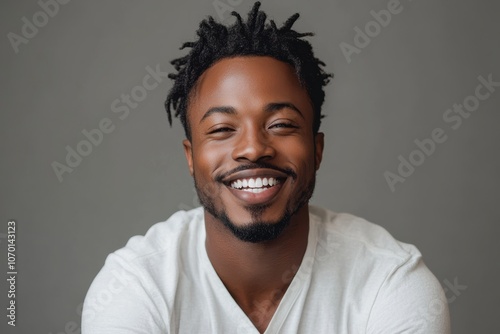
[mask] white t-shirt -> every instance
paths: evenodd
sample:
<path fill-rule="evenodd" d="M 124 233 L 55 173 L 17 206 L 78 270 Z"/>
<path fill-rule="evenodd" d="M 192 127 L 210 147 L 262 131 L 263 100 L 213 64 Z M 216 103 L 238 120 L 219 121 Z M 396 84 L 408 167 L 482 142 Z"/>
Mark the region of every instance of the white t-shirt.
<path fill-rule="evenodd" d="M 419 251 L 412 245 L 399 242 L 381 227 L 349 214 L 338 214 L 310 205 L 310 225 L 307 248 L 301 265 L 293 280 L 290 272 L 283 274 L 283 280 L 291 279 L 291 283 L 274 314 L 265 333 L 378 333 L 389 334 L 397 333 L 448 334 L 450 330 L 448 307 L 445 295 L 439 283 L 423 262 Z M 145 236 L 133 236 L 125 247 L 109 255 L 104 266 L 93 282 L 86 297 L 82 317 L 82 334 L 174 333 L 191 334 L 203 333 L 228 334 L 259 333 L 255 327 L 231 296 L 213 268 L 206 253 L 203 208 L 177 212 L 166 221 L 152 226 Z"/>

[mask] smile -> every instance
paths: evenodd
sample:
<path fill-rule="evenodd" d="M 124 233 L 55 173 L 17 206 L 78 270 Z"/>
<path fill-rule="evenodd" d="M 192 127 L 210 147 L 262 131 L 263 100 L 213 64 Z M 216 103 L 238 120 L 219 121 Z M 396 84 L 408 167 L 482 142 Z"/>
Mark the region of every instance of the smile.
<path fill-rule="evenodd" d="M 261 205 L 268 204 L 276 199 L 282 188 L 285 184 L 288 177 L 287 174 L 276 169 L 262 168 L 258 168 L 254 169 L 247 169 L 233 173 L 220 181 L 225 184 L 232 195 L 238 199 L 238 201 L 244 205 Z"/>
<path fill-rule="evenodd" d="M 235 180 L 230 183 L 231 188 L 253 193 L 260 193 L 268 190 L 272 187 L 280 183 L 279 179 L 273 177 L 265 178 L 267 177 L 262 178 L 249 178 L 248 179 L 244 178 Z"/>

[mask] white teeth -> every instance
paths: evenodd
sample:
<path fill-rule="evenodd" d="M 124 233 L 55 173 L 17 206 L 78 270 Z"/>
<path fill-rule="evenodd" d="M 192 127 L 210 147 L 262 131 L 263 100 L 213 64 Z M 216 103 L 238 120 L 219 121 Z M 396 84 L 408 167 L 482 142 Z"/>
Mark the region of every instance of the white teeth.
<path fill-rule="evenodd" d="M 260 188 L 262 187 L 263 183 L 262 184 L 262 180 L 261 178 L 257 178 L 255 182 L 255 187 Z"/>
<path fill-rule="evenodd" d="M 267 190 L 267 188 L 247 188 L 245 189 L 241 189 L 244 191 L 255 193 L 259 193 Z"/>
<path fill-rule="evenodd" d="M 255 193 L 263 191 L 267 189 L 266 186 L 271 187 L 279 183 L 275 178 L 269 177 L 271 178 L 260 178 L 240 179 L 232 182 L 230 187 L 238 189 L 247 188 L 242 190 L 248 191 L 255 192 Z"/>

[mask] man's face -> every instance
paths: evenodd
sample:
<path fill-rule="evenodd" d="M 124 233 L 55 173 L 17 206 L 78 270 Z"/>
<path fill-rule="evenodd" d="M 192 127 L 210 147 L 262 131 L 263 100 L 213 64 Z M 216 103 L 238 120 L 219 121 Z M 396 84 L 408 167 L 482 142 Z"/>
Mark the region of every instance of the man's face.
<path fill-rule="evenodd" d="M 206 70 L 200 78 L 190 97 L 187 118 L 191 128 L 192 139 L 183 141 L 190 172 L 193 176 L 200 201 L 209 214 L 232 231 L 241 240 L 255 242 L 275 239 L 300 210 L 307 210 L 307 204 L 313 192 L 316 172 L 321 162 L 323 146 L 323 133 L 313 135 L 313 109 L 306 89 L 300 85 L 292 66 L 270 57 L 253 56 L 247 57 L 225 58 Z"/>

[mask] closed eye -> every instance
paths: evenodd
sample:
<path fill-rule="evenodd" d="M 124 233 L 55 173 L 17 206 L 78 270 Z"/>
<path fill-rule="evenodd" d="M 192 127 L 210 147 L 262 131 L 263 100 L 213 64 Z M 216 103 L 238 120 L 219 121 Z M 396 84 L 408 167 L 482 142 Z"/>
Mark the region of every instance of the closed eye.
<path fill-rule="evenodd" d="M 281 123 L 274 124 L 269 128 L 297 128 L 299 127 L 291 123 L 283 123 L 283 122 Z"/>
<path fill-rule="evenodd" d="M 219 127 L 221 128 L 217 128 L 209 132 L 209 134 L 211 134 L 227 132 L 233 131 L 233 129 L 228 127 Z"/>

